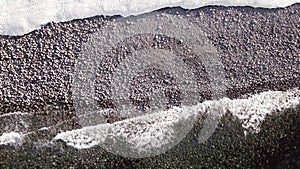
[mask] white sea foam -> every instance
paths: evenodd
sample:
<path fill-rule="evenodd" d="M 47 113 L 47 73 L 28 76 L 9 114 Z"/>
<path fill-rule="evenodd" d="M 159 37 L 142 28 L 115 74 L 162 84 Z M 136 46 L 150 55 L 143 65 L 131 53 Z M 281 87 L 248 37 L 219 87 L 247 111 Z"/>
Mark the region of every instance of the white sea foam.
<path fill-rule="evenodd" d="M 242 99 L 230 100 L 226 108 L 242 121 L 242 126 L 246 129 L 250 129 L 254 132 L 259 132 L 261 123 L 262 123 L 267 115 L 277 111 L 282 111 L 288 108 L 293 108 L 300 104 L 300 91 L 296 89 L 286 92 L 280 91 L 264 92 L 257 95 L 254 95 L 246 99 Z"/>
<path fill-rule="evenodd" d="M 194 106 L 175 107 L 166 111 L 160 111 L 155 113 L 128 119 L 110 124 L 106 123 L 93 126 L 84 127 L 80 129 L 60 133 L 52 140 L 61 140 L 65 142 L 70 146 L 80 149 L 88 148 L 105 143 L 107 138 L 121 137 L 136 150 L 143 152 L 151 151 L 154 148 L 159 148 L 167 144 L 174 138 L 174 126 L 179 123 L 184 119 L 191 117 L 195 118 L 197 115 L 204 114 L 214 114 L 214 116 L 222 116 L 225 112 L 229 111 L 240 120 L 245 131 L 256 133 L 260 131 L 260 126 L 267 115 L 276 112 L 281 112 L 286 109 L 295 107 L 300 104 L 300 90 L 296 89 L 286 91 L 269 91 L 253 95 L 243 99 L 233 99 L 225 98 L 218 100 L 209 100 Z M 22 145 L 22 138 L 25 133 L 10 132 L 8 133 L 3 133 L 0 137 L 0 145 Z M 17 112 L 15 113 L 5 114 L 7 115 L 23 115 L 26 113 Z M 220 114 L 215 113 L 216 108 L 221 109 Z"/>
<path fill-rule="evenodd" d="M 22 135 L 19 133 L 13 132 L 9 132 L 11 133 L 3 133 L 0 137 L 0 145 L 21 145 L 22 143 Z"/>
<path fill-rule="evenodd" d="M 219 100 L 207 101 L 194 106 L 184 107 L 181 108 L 175 107 L 167 111 L 162 111 L 147 115 L 121 121 L 110 124 L 101 124 L 93 126 L 84 127 L 76 130 L 64 132 L 57 135 L 53 140 L 63 140 L 69 145 L 79 149 L 92 147 L 96 145 L 100 145 L 105 143 L 107 137 L 121 137 L 129 144 L 133 146 L 132 148 L 142 151 L 147 151 L 154 147 L 155 148 L 159 148 L 168 143 L 168 141 L 172 140 L 172 135 L 174 132 L 174 126 L 179 123 L 181 118 L 185 118 L 196 115 L 208 113 L 210 114 L 215 113 L 216 108 L 221 109 L 220 114 L 213 114 L 216 116 L 222 116 L 227 111 L 231 112 L 236 117 L 241 120 L 242 125 L 246 131 L 251 128 L 250 132 L 259 132 L 261 123 L 263 122 L 267 114 L 271 114 L 277 110 L 281 111 L 288 108 L 292 108 L 300 104 L 300 90 L 294 89 L 295 90 L 283 91 L 269 91 L 254 95 L 244 99 L 236 99 L 232 100 L 228 98 L 224 98 Z"/>
<path fill-rule="evenodd" d="M 174 126 L 180 122 L 186 119 L 194 118 L 194 110 L 189 108 L 190 107 L 184 108 L 175 107 L 167 111 L 161 111 L 159 112 L 124 120 L 110 124 L 107 123 L 94 126 L 84 127 L 84 128 L 66 132 L 58 134 L 53 140 L 63 140 L 69 145 L 79 149 L 85 148 L 89 148 L 96 145 L 107 143 L 107 139 L 109 138 L 113 140 L 117 138 L 120 139 L 125 140 L 127 144 L 129 144 L 136 150 L 142 152 L 148 152 L 155 148 L 159 148 L 167 144 L 174 139 L 175 135 Z"/>
<path fill-rule="evenodd" d="M 12 113 L 8 113 L 0 115 L 0 119 L 2 117 L 15 116 L 25 116 L 30 115 L 28 113 L 18 112 L 10 112 Z"/>
<path fill-rule="evenodd" d="M 181 6 L 188 9 L 200 7 L 208 5 L 242 6 L 265 7 L 269 8 L 280 7 L 285 7 L 294 3 L 299 2 L 299 0 L 246 0 L 195 0 L 191 1 L 185 0 L 63 0 L 65 1 L 57 0 L 1 0 L 0 13 L 0 34 L 9 35 L 22 35 L 36 29 L 40 28 L 40 26 L 51 21 L 56 22 L 66 21 L 76 19 L 89 17 L 97 15 L 115 15 L 119 14 L 124 16 L 141 14 L 142 13 L 148 12 L 165 7 Z"/>

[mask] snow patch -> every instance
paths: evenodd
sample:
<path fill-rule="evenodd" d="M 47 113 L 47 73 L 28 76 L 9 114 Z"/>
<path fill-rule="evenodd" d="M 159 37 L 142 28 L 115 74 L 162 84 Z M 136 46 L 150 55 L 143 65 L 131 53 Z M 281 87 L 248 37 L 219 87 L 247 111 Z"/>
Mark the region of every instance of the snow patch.
<path fill-rule="evenodd" d="M 181 0 L 111 0 L 63 0 L 65 1 L 57 0 L 1 0 L 0 13 L 0 34 L 7 35 L 22 35 L 39 28 L 42 25 L 52 21 L 55 22 L 59 22 L 89 17 L 97 15 L 122 15 L 124 16 L 135 15 L 151 11 L 165 7 L 170 7 L 179 6 L 190 9 L 201 7 L 208 5 L 242 6 L 264 7 L 268 8 L 281 7 L 286 7 L 300 1 L 298 0 L 247 0 L 249 1 L 241 0 L 195 0 L 191 1 Z"/>

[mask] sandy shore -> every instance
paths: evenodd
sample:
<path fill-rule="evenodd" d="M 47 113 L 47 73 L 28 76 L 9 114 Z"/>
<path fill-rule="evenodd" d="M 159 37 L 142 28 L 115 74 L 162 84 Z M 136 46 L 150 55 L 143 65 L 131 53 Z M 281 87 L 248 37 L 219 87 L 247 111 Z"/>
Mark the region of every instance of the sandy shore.
<path fill-rule="evenodd" d="M 49 132 L 40 131 L 29 138 L 29 142 L 56 135 L 60 131 L 82 128 L 76 119 L 72 98 L 71 89 L 75 60 L 79 57 L 82 50 L 82 46 L 92 35 L 103 27 L 106 23 L 121 16 L 108 17 L 97 16 L 89 18 L 60 23 L 49 23 L 40 29 L 19 37 L 12 37 L 4 36 L 0 37 L 0 115 L 17 112 L 28 113 L 26 119 L 32 124 L 25 130 L 35 130 L 63 122 L 74 117 L 74 119 Z M 167 153 L 155 157 L 142 160 L 133 160 L 111 155 L 99 147 L 79 151 L 61 144 L 56 147 L 48 148 L 29 144 L 22 147 L 8 147 L 2 146 L 0 156 L 2 160 L 0 166 L 7 167 L 35 168 L 43 166 L 47 168 L 68 167 L 82 168 L 86 166 L 93 166 L 97 168 L 146 168 L 172 168 L 180 166 L 205 167 L 220 167 L 243 168 L 283 166 L 299 166 L 299 107 L 268 117 L 261 132 L 245 138 L 240 122 L 229 115 L 223 118 L 223 121 L 213 137 L 206 145 L 195 145 L 193 132 L 175 148 Z M 217 50 L 223 64 L 227 83 L 227 96 L 232 99 L 242 98 L 248 95 L 270 90 L 288 90 L 300 87 L 300 80 L 299 37 L 300 33 L 299 16 L 299 4 L 285 8 L 277 9 L 268 9 L 245 7 L 208 7 L 192 10 L 186 10 L 179 8 L 168 8 L 158 11 L 178 15 L 182 15 L 202 29 Z M 190 63 L 195 66 L 197 82 L 203 85 L 199 102 L 211 99 L 207 77 L 198 60 L 191 58 Z M 113 108 L 112 104 L 107 96 L 99 94 L 102 90 L 98 87 L 97 101 L 101 108 Z M 162 41 L 154 42 L 168 45 L 175 48 L 177 44 L 175 40 Z M 13 122 L 21 116 L 17 114 L 15 119 L 9 119 Z M 119 49 L 115 49 L 116 54 L 123 52 Z M 197 126 L 194 130 L 196 134 Z M 91 158 L 86 158 L 87 154 Z"/>

